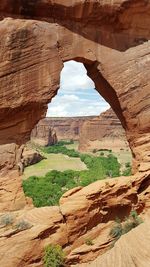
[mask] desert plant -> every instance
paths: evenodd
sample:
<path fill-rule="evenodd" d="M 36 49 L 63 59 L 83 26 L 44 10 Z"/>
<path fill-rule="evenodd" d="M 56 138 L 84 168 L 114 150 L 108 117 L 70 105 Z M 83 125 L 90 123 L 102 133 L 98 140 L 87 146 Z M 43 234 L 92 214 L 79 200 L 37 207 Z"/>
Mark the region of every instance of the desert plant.
<path fill-rule="evenodd" d="M 0 224 L 4 226 L 8 226 L 13 224 L 14 219 L 12 215 L 10 214 L 5 214 L 1 216 L 0 220 Z"/>
<path fill-rule="evenodd" d="M 124 224 L 123 230 L 123 234 L 127 233 L 134 228 L 141 224 L 143 221 L 138 215 L 136 211 L 131 211 L 129 218 L 127 218 L 127 220 Z"/>
<path fill-rule="evenodd" d="M 92 239 L 88 238 L 85 240 L 85 244 L 89 246 L 90 246 L 94 245 L 94 243 Z"/>
<path fill-rule="evenodd" d="M 131 166 L 130 162 L 126 162 L 125 167 L 126 165 L 126 168 L 132 167 Z"/>
<path fill-rule="evenodd" d="M 112 228 L 110 231 L 110 236 L 116 240 L 116 241 L 121 237 L 123 229 L 122 228 L 122 224 L 120 223 L 116 223 Z"/>
<path fill-rule="evenodd" d="M 49 245 L 45 247 L 43 260 L 44 264 L 44 267 L 59 267 L 64 266 L 65 260 L 65 255 L 61 247 L 62 246 L 56 245 Z"/>
<path fill-rule="evenodd" d="M 16 229 L 22 231 L 28 229 L 29 229 L 33 226 L 31 224 L 23 219 L 19 221 L 18 221 L 16 225 L 15 226 Z"/>
<path fill-rule="evenodd" d="M 126 217 L 124 222 L 121 223 L 121 220 L 117 218 L 115 225 L 114 225 L 110 231 L 109 235 L 113 238 L 114 238 L 113 246 L 114 244 L 121 236 L 122 235 L 127 233 L 131 230 L 136 227 L 144 221 L 138 216 L 137 212 L 133 210 L 130 214 L 129 217 Z"/>
<path fill-rule="evenodd" d="M 104 152 L 102 152 L 101 151 L 100 156 L 104 156 Z"/>

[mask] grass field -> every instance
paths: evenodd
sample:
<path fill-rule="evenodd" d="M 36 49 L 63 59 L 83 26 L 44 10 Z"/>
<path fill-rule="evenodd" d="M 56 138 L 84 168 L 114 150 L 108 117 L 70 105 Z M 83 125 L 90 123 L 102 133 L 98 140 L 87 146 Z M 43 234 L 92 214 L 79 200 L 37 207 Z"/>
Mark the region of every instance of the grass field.
<path fill-rule="evenodd" d="M 130 162 L 131 164 L 132 162 L 132 155 L 130 150 L 121 150 L 117 152 L 113 152 L 112 150 L 112 154 L 119 159 L 118 160 L 118 161 L 121 165 L 121 170 L 122 172 L 125 168 L 126 163 Z M 104 153 L 104 156 L 107 156 L 110 152 L 103 150 L 98 152 L 97 151 L 96 156 L 100 154 L 100 153 Z"/>
<path fill-rule="evenodd" d="M 77 151 L 78 151 L 79 141 L 74 141 L 74 143 L 73 144 L 65 145 L 65 147 L 69 149 L 73 149 Z"/>
<path fill-rule="evenodd" d="M 64 171 L 67 170 L 86 170 L 87 168 L 85 164 L 79 159 L 81 158 L 75 158 L 69 157 L 65 155 L 61 154 L 46 154 L 46 153 L 44 154 L 45 156 L 47 158 L 38 163 L 34 165 L 27 167 L 24 172 L 23 179 L 27 179 L 30 176 L 35 176 L 33 175 L 39 176 L 43 176 L 48 172 L 52 170 Z"/>

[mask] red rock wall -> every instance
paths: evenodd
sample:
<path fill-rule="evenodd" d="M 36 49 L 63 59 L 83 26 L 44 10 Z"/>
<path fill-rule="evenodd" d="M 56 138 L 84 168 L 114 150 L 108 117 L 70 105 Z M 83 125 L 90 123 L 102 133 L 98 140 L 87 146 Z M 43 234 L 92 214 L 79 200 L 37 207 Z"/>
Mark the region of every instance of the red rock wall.
<path fill-rule="evenodd" d="M 125 131 L 116 115 L 111 108 L 98 117 L 95 118 L 84 122 L 81 128 L 80 134 L 79 145 L 79 149 L 82 151 L 91 151 L 94 149 L 98 150 L 99 149 L 112 149 L 115 151 L 122 149 L 128 149 L 128 143 L 126 139 Z"/>
<path fill-rule="evenodd" d="M 36 126 L 32 132 L 31 136 L 31 140 L 32 140 L 39 137 L 38 136 L 45 138 L 47 128 L 54 129 L 55 132 L 58 140 L 79 140 L 79 136 L 80 130 L 84 122 L 90 119 L 94 118 L 95 117 L 90 117 L 86 116 L 88 117 L 73 117 L 49 118 L 42 119 Z M 41 136 L 40 131 L 44 132 L 43 133 Z"/>
<path fill-rule="evenodd" d="M 63 67 L 63 62 L 70 60 L 75 60 L 84 63 L 89 75 L 94 82 L 97 90 L 105 99 L 115 111 L 125 130 L 134 159 L 133 170 L 135 172 L 139 171 L 144 172 L 150 169 L 150 89 L 149 91 L 150 84 L 149 80 L 150 74 L 150 33 L 149 29 L 150 21 L 150 2 L 138 0 L 137 1 L 129 0 L 100 1 L 92 0 L 87 1 L 83 0 L 58 0 L 48 1 L 41 0 L 34 3 L 31 1 L 22 1 L 2 0 L 0 3 L 0 62 L 0 145 L 10 144 L 14 144 L 19 147 L 30 139 L 31 131 L 40 119 L 46 116 L 47 105 L 56 94 L 60 83 L 60 74 Z"/>
<path fill-rule="evenodd" d="M 57 143 L 57 136 L 56 132 L 53 127 L 52 128 L 46 120 L 41 120 L 34 128 L 31 133 L 31 141 L 37 144 L 42 146 L 46 146 L 53 145 Z"/>

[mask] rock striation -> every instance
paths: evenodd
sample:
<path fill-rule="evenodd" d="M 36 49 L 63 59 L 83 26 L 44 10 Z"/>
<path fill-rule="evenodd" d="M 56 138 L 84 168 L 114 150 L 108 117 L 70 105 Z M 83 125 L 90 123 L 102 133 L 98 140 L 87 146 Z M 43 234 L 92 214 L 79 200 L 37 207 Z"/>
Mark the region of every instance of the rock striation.
<path fill-rule="evenodd" d="M 90 263 L 86 263 L 77 265 L 72 265 L 72 267 L 74 266 L 79 267 L 100 267 L 98 266 L 105 267 L 124 267 L 136 267 L 134 266 L 141 267 L 139 266 L 145 267 L 149 266 L 149 253 L 150 233 L 149 218 L 147 218 L 147 220 L 142 224 L 127 234 L 122 236 L 119 241 L 115 244 L 114 248 L 107 252 L 103 255 L 98 257 L 97 259 Z"/>
<path fill-rule="evenodd" d="M 108 101 L 120 120 L 125 130 L 134 158 L 133 171 L 145 171 L 149 169 L 150 127 L 149 114 L 150 110 L 149 91 L 149 83 L 147 77 L 149 77 L 150 63 L 149 56 L 150 50 L 149 39 L 150 35 L 148 27 L 150 20 L 150 5 L 149 1 L 128 1 L 124 0 L 106 1 L 98 1 L 94 0 L 88 1 L 83 0 L 73 1 L 62 1 L 58 0 L 48 1 L 41 0 L 34 3 L 30 0 L 26 2 L 22 1 L 16 2 L 8 0 L 2 0 L 0 4 L 0 33 L 1 37 L 0 46 L 0 66 L 1 70 L 0 75 L 0 123 L 0 144 L 9 144 L 14 143 L 20 146 L 29 140 L 31 131 L 39 120 L 45 116 L 47 105 L 56 94 L 59 87 L 60 79 L 60 74 L 63 67 L 63 62 L 72 59 L 84 63 L 88 73 L 95 83 L 97 91 Z"/>
<path fill-rule="evenodd" d="M 110 243 L 105 232 L 103 243 L 94 249 L 78 247 L 84 243 L 86 233 L 93 233 L 92 238 L 100 236 L 102 223 L 106 224 L 117 215 L 127 215 L 132 207 L 140 212 L 149 209 L 150 155 L 150 83 L 148 78 L 150 74 L 150 2 L 146 0 L 116 0 L 112 1 L 82 0 L 55 0 L 23 1 L 1 0 L 0 5 L 0 132 L 0 145 L 13 146 L 12 158 L 8 156 L 8 162 L 1 157 L 2 165 L 14 166 L 15 160 L 20 161 L 22 154 L 22 146 L 29 140 L 31 131 L 40 119 L 45 116 L 48 104 L 57 93 L 60 82 L 60 75 L 64 62 L 72 59 L 84 63 L 89 76 L 93 79 L 97 90 L 113 108 L 125 130 L 134 159 L 133 170 L 136 175 L 129 178 L 108 181 L 106 185 L 104 181 L 82 189 L 66 198 L 61 199 L 60 207 L 25 210 L 20 211 L 20 216 L 29 221 L 32 227 L 23 231 L 16 231 L 12 229 L 1 228 L 0 245 L 0 265 L 4 267 L 29 267 L 42 266 L 41 258 L 43 253 L 43 248 L 47 243 L 56 242 L 61 244 L 67 252 L 69 264 L 83 263 L 85 254 L 87 261 L 97 256 L 101 250 L 105 253 Z M 27 204 L 21 188 L 21 179 L 15 172 L 0 179 L 0 209 L 4 210 L 22 208 Z M 147 224 L 145 225 L 146 233 L 142 245 L 142 249 L 146 254 L 145 260 L 133 262 L 134 266 L 145 267 L 150 260 L 147 254 L 147 245 L 149 241 Z M 125 266 L 124 262 L 125 258 L 120 257 L 120 266 Z M 105 267 L 108 257 L 102 261 Z M 6 155 L 11 154 L 5 146 Z M 136 257 L 132 247 L 131 256 Z M 143 232 L 144 225 L 140 228 Z M 141 259 L 138 252 L 137 258 Z"/>
<path fill-rule="evenodd" d="M 43 159 L 45 158 L 40 154 L 40 152 L 27 146 L 26 146 L 23 152 L 22 156 L 22 160 L 24 167 L 25 167 L 35 164 L 39 162 Z"/>
<path fill-rule="evenodd" d="M 0 265 L 4 267 L 25 267 L 38 266 L 42 267 L 43 248 L 48 244 L 59 244 L 63 247 L 67 257 L 67 265 L 70 266 L 88 262 L 99 256 L 98 262 L 106 263 L 108 258 L 107 253 L 111 256 L 113 262 L 114 248 L 117 253 L 130 240 L 132 240 L 130 244 L 135 244 L 137 239 L 137 245 L 131 249 L 127 258 L 122 256 L 118 258 L 121 253 L 117 254 L 116 262 L 120 259 L 120 266 L 127 266 L 128 258 L 135 254 L 136 248 L 138 253 L 140 248 L 139 243 L 143 236 L 145 235 L 142 241 L 142 254 L 136 254 L 137 260 L 134 260 L 132 266 L 136 266 L 140 267 L 140 264 L 145 267 L 148 261 L 150 256 L 148 252 L 149 246 L 149 223 L 146 223 L 149 212 L 150 204 L 150 173 L 135 176 L 115 178 L 96 182 L 84 188 L 78 188 L 70 191 L 61 198 L 59 207 L 30 208 L 11 213 L 13 220 L 13 224 L 7 227 L 4 225 L 0 229 Z M 110 251 L 110 247 L 113 240 L 109 237 L 109 232 L 117 215 L 121 219 L 129 215 L 131 209 L 137 210 L 143 216 L 144 224 L 140 226 L 139 231 L 132 234 L 119 241 L 122 245 L 117 245 Z M 27 228 L 21 230 L 13 226 L 23 221 L 27 222 Z M 93 239 L 94 246 L 88 246 L 85 242 L 86 239 Z M 9 213 L 2 212 L 0 216 L 5 216 Z M 140 230 L 141 235 L 136 239 Z M 148 234 L 144 234 L 146 230 Z M 108 266 L 109 262 L 105 265 Z"/>
<path fill-rule="evenodd" d="M 49 124 L 51 128 L 52 126 L 55 130 L 56 131 L 58 140 L 79 140 L 79 138 L 80 130 L 84 122 L 92 118 L 94 118 L 94 116 L 87 116 L 83 117 L 66 117 L 50 118 L 46 118 L 42 121 Z"/>
<path fill-rule="evenodd" d="M 53 125 L 49 125 L 48 121 L 45 119 L 46 120 L 41 120 L 34 128 L 31 133 L 31 139 L 30 137 L 31 142 L 32 142 L 41 146 L 48 146 L 53 145 L 57 143 L 57 136 L 56 132 L 52 126 Z"/>
<path fill-rule="evenodd" d="M 115 113 L 114 113 L 112 109 L 109 109 L 98 117 L 95 117 L 95 118 L 84 122 L 81 128 L 79 142 L 79 149 L 82 151 L 89 151 L 103 149 L 112 149 L 113 151 L 117 151 L 121 149 L 128 149 L 128 143 L 126 140 L 125 130 L 123 129 L 121 124 Z"/>

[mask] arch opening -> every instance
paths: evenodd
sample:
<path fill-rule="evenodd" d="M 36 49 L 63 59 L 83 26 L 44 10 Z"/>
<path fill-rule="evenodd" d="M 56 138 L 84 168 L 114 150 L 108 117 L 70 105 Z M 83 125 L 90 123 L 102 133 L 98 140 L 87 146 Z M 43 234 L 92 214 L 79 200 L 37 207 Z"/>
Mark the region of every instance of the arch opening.
<path fill-rule="evenodd" d="M 95 85 L 91 79 L 87 76 L 87 72 L 83 64 L 73 61 L 67 61 L 64 65 L 61 75 L 60 86 L 57 96 L 54 97 L 49 105 L 46 118 L 41 120 L 32 131 L 31 138 L 31 144 L 34 144 L 35 148 L 43 147 L 41 151 L 44 156 L 43 167 L 41 167 L 41 163 L 37 163 L 37 168 L 32 166 L 25 169 L 24 180 L 30 176 L 29 185 L 31 181 L 30 191 L 34 183 L 37 183 L 39 177 L 43 176 L 43 189 L 47 180 L 50 182 L 53 189 L 48 191 L 57 191 L 61 194 L 56 194 L 59 198 L 68 190 L 78 186 L 85 186 L 97 180 L 120 176 L 121 175 L 130 175 L 131 167 L 131 153 L 126 139 L 125 132 L 118 118 L 109 105 L 100 95 L 95 89 Z M 54 199 L 53 193 L 48 199 L 43 201 L 39 198 L 33 199 L 36 206 L 50 205 L 54 205 L 58 204 L 58 198 Z M 31 178 L 36 175 L 37 181 Z M 25 183 L 25 192 L 28 196 L 26 189 L 26 181 Z"/>

